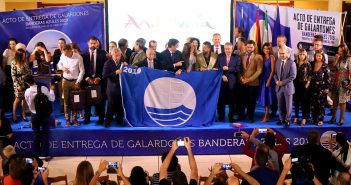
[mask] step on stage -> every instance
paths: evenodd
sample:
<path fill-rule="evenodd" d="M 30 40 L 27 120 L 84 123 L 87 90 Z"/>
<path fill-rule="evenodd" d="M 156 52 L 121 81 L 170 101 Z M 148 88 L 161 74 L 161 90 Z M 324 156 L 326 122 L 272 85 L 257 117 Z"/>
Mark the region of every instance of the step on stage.
<path fill-rule="evenodd" d="M 265 123 L 259 122 L 264 115 L 262 107 L 257 107 L 256 112 L 255 123 L 249 123 L 246 121 L 240 122 L 241 128 L 228 122 L 215 122 L 212 126 L 206 127 L 184 127 L 180 128 L 168 127 L 124 127 L 118 126 L 113 121 L 110 128 L 106 128 L 102 125 L 97 125 L 97 117 L 92 117 L 91 123 L 87 125 L 83 125 L 83 120 L 79 120 L 81 126 L 74 126 L 66 127 L 63 114 L 57 113 L 57 118 L 62 124 L 51 130 L 50 150 L 51 156 L 118 156 L 159 155 L 170 148 L 172 140 L 178 137 L 190 137 L 192 142 L 193 151 L 195 155 L 222 154 L 242 154 L 245 139 L 238 137 L 234 137 L 234 133 L 240 130 L 244 130 L 250 134 L 253 128 L 272 128 L 278 133 L 285 137 L 290 144 L 289 151 L 295 146 L 307 143 L 306 137 L 308 132 L 314 129 L 319 131 L 321 135 L 321 144 L 326 145 L 326 138 L 330 137 L 331 133 L 338 132 L 351 133 L 351 112 L 345 112 L 345 122 L 342 127 L 335 124 L 326 124 L 330 117 L 326 116 L 324 125 L 319 127 L 315 125 L 306 124 L 305 126 L 301 126 L 292 124 L 288 129 L 281 125 L 276 125 L 278 118 L 276 117 Z M 14 144 L 18 153 L 33 152 L 33 133 L 27 121 L 12 125 L 14 133 Z M 185 148 L 181 148 L 178 152 L 181 154 L 186 154 Z M 264 133 L 257 136 L 263 139 Z M 346 133 L 350 140 L 351 135 Z"/>

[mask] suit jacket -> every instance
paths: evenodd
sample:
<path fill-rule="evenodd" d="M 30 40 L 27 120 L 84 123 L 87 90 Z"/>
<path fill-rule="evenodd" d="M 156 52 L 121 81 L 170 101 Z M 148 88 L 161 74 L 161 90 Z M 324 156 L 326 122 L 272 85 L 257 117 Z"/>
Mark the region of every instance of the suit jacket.
<path fill-rule="evenodd" d="M 199 71 L 202 68 L 206 68 L 211 70 L 212 69 L 216 67 L 216 65 L 217 55 L 213 52 L 211 52 L 210 57 L 210 61 L 208 66 L 205 60 L 205 58 L 203 54 L 203 53 L 198 54 L 196 60 L 195 70 Z"/>
<path fill-rule="evenodd" d="M 148 67 L 148 62 L 146 57 L 145 59 L 135 65 L 138 67 Z M 154 65 L 154 69 L 159 69 L 160 71 L 162 67 L 161 66 L 160 62 L 156 59 L 153 60 Z"/>
<path fill-rule="evenodd" d="M 161 53 L 156 51 L 155 54 L 156 52 L 156 57 L 157 61 L 160 61 L 158 62 L 162 61 L 162 58 Z"/>
<path fill-rule="evenodd" d="M 115 61 L 111 60 L 109 60 L 105 62 L 103 69 L 103 73 L 102 78 L 107 81 L 107 96 L 113 96 L 121 93 L 120 88 L 119 79 L 119 75 L 116 75 L 116 70 L 120 69 L 122 62 L 120 62 L 116 65 Z"/>
<path fill-rule="evenodd" d="M 243 77 L 249 79 L 249 83 L 245 83 L 250 86 L 259 86 L 259 77 L 262 72 L 263 68 L 263 59 L 261 55 L 252 53 L 250 58 L 250 62 L 248 66 L 246 65 L 247 57 L 246 53 L 245 53 L 241 55 L 241 63 L 242 61 L 240 77 Z"/>
<path fill-rule="evenodd" d="M 295 89 L 294 84 L 293 82 L 296 77 L 297 72 L 296 67 L 296 63 L 288 58 L 285 63 L 283 67 L 282 77 L 280 80 L 281 68 L 281 63 L 282 63 L 281 59 L 278 59 L 276 63 L 276 68 L 274 76 L 274 80 L 276 84 L 278 80 L 283 82 L 283 86 L 276 86 L 276 92 L 281 91 L 285 92 L 283 93 L 288 93 L 288 95 L 291 95 L 295 93 Z"/>
<path fill-rule="evenodd" d="M 138 54 L 135 52 L 133 52 L 130 58 L 129 64 L 134 65 L 132 66 L 137 66 L 137 64 L 146 58 L 146 53 L 143 51 L 141 51 L 141 53 L 137 55 Z M 136 54 L 137 56 L 135 57 Z"/>
<path fill-rule="evenodd" d="M 119 61 L 124 62 L 130 63 L 129 62 L 132 52 L 133 51 L 129 48 L 127 48 L 125 54 L 122 53 L 121 60 Z"/>
<path fill-rule="evenodd" d="M 228 68 L 228 70 L 224 70 L 223 73 L 228 79 L 229 86 L 230 88 L 234 88 L 235 84 L 236 84 L 238 79 L 237 79 L 239 72 L 240 74 L 241 64 L 240 57 L 236 55 L 231 55 L 230 62 L 229 60 L 228 66 L 226 62 L 226 57 L 225 53 L 222 53 L 218 55 L 217 60 L 217 66 L 215 66 L 219 69 L 221 69 L 225 66 L 229 67 Z"/>
<path fill-rule="evenodd" d="M 211 51 L 215 53 L 215 49 L 214 45 L 211 45 Z M 219 46 L 221 47 L 221 53 L 224 53 L 224 45 Z M 220 53 L 219 52 L 219 54 L 220 54 Z"/>
<path fill-rule="evenodd" d="M 161 53 L 162 63 L 161 61 L 162 69 L 163 70 L 165 70 L 175 72 L 180 69 L 183 70 L 187 69 L 186 68 L 186 66 L 185 62 L 183 62 L 182 66 L 181 67 L 177 67 L 175 68 L 173 64 L 174 64 L 180 61 L 184 61 L 185 61 L 183 56 L 181 52 L 177 50 L 174 54 L 174 60 L 172 59 L 170 51 L 167 49 L 162 52 Z"/>
<path fill-rule="evenodd" d="M 96 49 L 96 66 L 95 77 L 100 77 L 98 78 L 102 79 L 102 75 L 104 64 L 107 60 L 107 56 L 105 51 L 104 50 Z M 90 57 L 90 51 L 89 51 L 82 54 L 85 71 L 84 77 L 83 81 L 84 80 L 88 77 L 92 78 L 92 75 L 90 69 L 91 64 Z"/>

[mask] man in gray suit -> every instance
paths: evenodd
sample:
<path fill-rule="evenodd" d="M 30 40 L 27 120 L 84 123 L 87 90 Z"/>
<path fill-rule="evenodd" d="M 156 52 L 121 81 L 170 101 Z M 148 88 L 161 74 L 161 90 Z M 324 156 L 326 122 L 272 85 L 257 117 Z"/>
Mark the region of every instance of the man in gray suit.
<path fill-rule="evenodd" d="M 290 126 L 290 122 L 292 111 L 292 100 L 295 90 L 294 86 L 293 81 L 296 77 L 296 66 L 295 62 L 290 59 L 288 54 L 288 50 L 286 48 L 283 48 L 279 49 L 279 55 L 280 57 L 276 63 L 276 68 L 274 76 L 274 78 L 276 85 L 276 89 L 279 111 L 279 116 L 280 120 L 277 124 L 285 124 L 286 128 Z"/>

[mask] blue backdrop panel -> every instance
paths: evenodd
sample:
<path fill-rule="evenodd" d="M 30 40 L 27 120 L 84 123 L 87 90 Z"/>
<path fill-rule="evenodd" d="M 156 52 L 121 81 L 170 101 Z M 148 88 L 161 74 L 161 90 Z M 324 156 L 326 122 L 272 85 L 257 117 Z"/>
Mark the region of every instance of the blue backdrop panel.
<path fill-rule="evenodd" d="M 102 46 L 105 44 L 104 29 L 104 9 L 103 4 L 89 4 L 87 5 L 75 5 L 62 7 L 46 8 L 27 10 L 18 10 L 6 12 L 0 12 L 0 51 L 1 53 L 6 49 L 9 38 L 16 38 L 18 41 L 27 45 L 30 53 L 33 50 L 36 43 L 40 41 L 44 42 L 44 43 L 51 52 L 57 47 L 57 40 L 60 38 L 64 38 L 68 43 L 72 42 L 76 42 L 83 51 L 87 50 L 88 46 L 87 45 L 88 38 L 93 35 L 97 37 L 101 42 Z"/>
<path fill-rule="evenodd" d="M 192 144 L 194 154 L 198 155 L 207 154 L 242 154 L 245 139 L 238 137 L 234 137 L 234 133 L 238 130 L 222 123 L 215 123 L 221 125 L 204 128 L 128 128 L 111 128 L 107 130 L 100 126 L 94 126 L 96 129 L 86 129 L 77 127 L 57 129 L 52 130 L 52 137 L 50 143 L 50 151 L 52 156 L 95 156 L 146 155 L 159 155 L 163 152 L 169 150 L 171 145 L 172 140 L 178 137 L 190 137 Z M 322 145 L 326 145 L 327 138 L 333 133 L 341 131 L 347 134 L 351 132 L 351 127 L 323 127 L 307 126 L 303 128 L 297 126 L 289 128 L 276 127 L 272 125 L 272 128 L 278 133 L 285 137 L 290 144 L 289 151 L 295 146 L 307 143 L 307 133 L 315 128 L 321 135 L 321 141 Z M 15 130 L 14 139 L 15 141 L 14 146 L 19 153 L 33 152 L 33 132 L 26 128 L 26 131 L 20 130 Z M 242 129 L 251 134 L 253 127 L 249 126 Z M 179 148 L 179 154 L 186 154 L 185 148 Z M 263 139 L 264 134 L 259 134 L 258 138 Z"/>

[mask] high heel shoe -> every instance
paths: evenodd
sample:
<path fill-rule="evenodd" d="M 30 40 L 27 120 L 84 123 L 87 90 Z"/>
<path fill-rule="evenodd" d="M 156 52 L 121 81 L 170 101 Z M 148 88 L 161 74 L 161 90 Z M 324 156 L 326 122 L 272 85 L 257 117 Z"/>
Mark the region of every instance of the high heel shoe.
<path fill-rule="evenodd" d="M 293 124 L 297 124 L 298 123 L 298 119 L 299 118 L 295 117 L 293 123 Z"/>
<path fill-rule="evenodd" d="M 328 122 L 328 124 L 334 124 L 336 122 L 336 118 L 335 117 L 331 118 Z"/>
<path fill-rule="evenodd" d="M 15 123 L 19 123 L 20 122 L 17 118 L 15 119 L 12 118 L 12 122 Z"/>
<path fill-rule="evenodd" d="M 269 116 L 270 118 L 269 114 L 265 114 L 265 116 L 263 117 L 261 122 L 265 122 L 269 121 Z"/>
<path fill-rule="evenodd" d="M 338 123 L 337 124 L 338 126 L 342 126 L 344 122 L 344 119 L 340 119 Z"/>
<path fill-rule="evenodd" d="M 26 116 L 24 116 L 22 117 L 23 121 L 28 122 L 28 118 L 27 120 Z"/>

